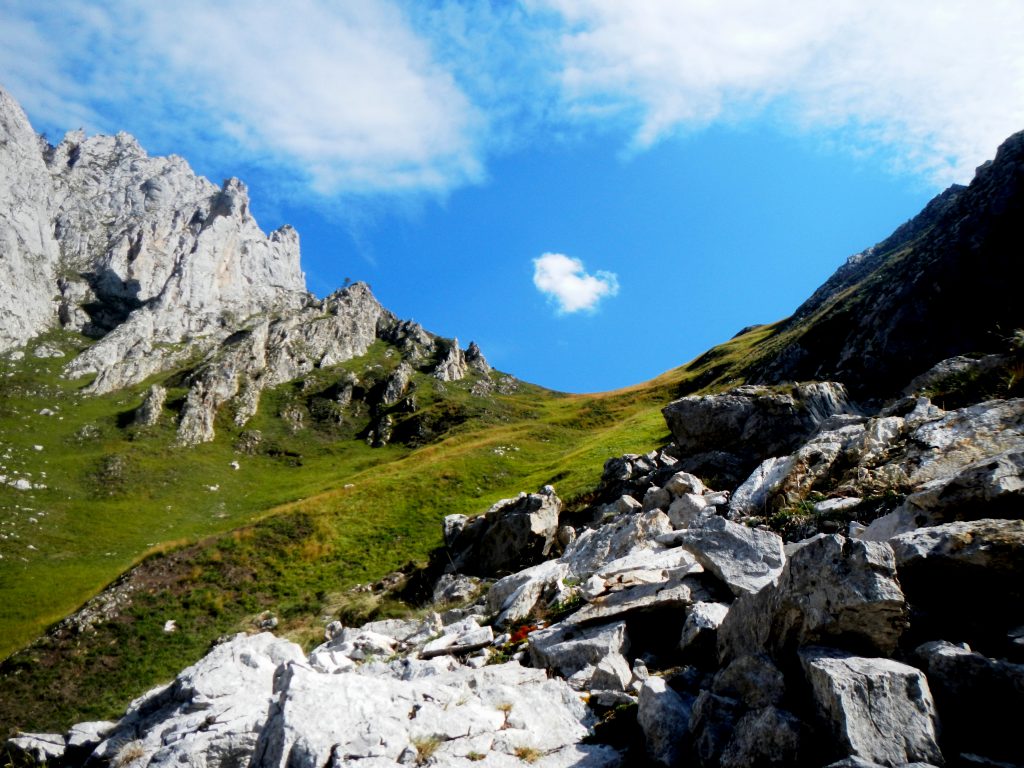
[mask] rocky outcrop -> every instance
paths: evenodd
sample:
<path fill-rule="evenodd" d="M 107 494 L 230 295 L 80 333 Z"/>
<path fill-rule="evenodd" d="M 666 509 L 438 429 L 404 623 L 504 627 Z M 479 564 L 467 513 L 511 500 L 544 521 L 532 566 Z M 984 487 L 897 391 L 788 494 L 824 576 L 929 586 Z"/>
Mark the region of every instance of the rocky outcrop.
<path fill-rule="evenodd" d="M 469 365 L 465 354 L 459 346 L 457 338 L 450 342 L 443 342 L 442 347 L 442 352 L 433 373 L 434 377 L 443 382 L 458 381 L 466 377 L 469 371 Z"/>
<path fill-rule="evenodd" d="M 0 86 L 0 285 L 7 289 L 0 291 L 0 353 L 19 346 L 56 323 L 56 295 L 60 253 L 51 222 L 52 192 L 42 150 L 42 142 L 32 129 L 23 111 L 4 89 Z"/>
<path fill-rule="evenodd" d="M 741 386 L 723 394 L 685 397 L 672 402 L 662 410 L 674 438 L 675 455 L 683 460 L 681 468 L 697 472 L 708 463 L 735 468 L 729 475 L 739 479 L 767 457 L 784 455 L 797 446 L 832 415 L 854 411 L 843 385 L 829 382 L 797 384 L 782 390 L 756 386 Z"/>
<path fill-rule="evenodd" d="M 485 515 L 470 519 L 463 516 L 449 516 L 445 521 L 445 535 L 451 563 L 449 570 L 480 576 L 493 576 L 519 570 L 546 558 L 555 544 L 561 502 L 551 486 L 545 486 L 538 494 L 520 494 L 517 498 L 498 501 Z"/>
<path fill-rule="evenodd" d="M 194 173 L 182 157 L 150 157 L 129 134 L 87 137 L 82 131 L 71 132 L 56 146 L 49 146 L 34 134 L 25 116 L 6 92 L 0 90 L 0 225 L 0 285 L 19 287 L 0 294 L 0 353 L 58 324 L 98 339 L 64 366 L 66 377 L 94 376 L 85 391 L 96 394 L 124 389 L 173 368 L 187 368 L 189 390 L 179 422 L 178 442 L 184 446 L 212 440 L 217 413 L 230 402 L 235 423 L 242 426 L 255 414 L 262 390 L 363 354 L 377 338 L 396 343 L 405 362 L 395 371 L 407 381 L 414 368 L 434 358 L 433 374 L 443 382 L 462 380 L 472 371 L 487 375 L 490 369 L 476 344 L 464 353 L 456 342 L 435 338 L 414 323 L 401 323 L 379 305 L 365 284 L 355 283 L 320 301 L 306 292 L 300 261 L 298 234 L 288 225 L 265 235 L 252 216 L 246 185 L 233 177 L 218 187 Z M 398 392 L 386 391 L 382 403 L 392 405 Z M 397 379 L 391 389 L 405 389 Z"/>
<path fill-rule="evenodd" d="M 1003 277 L 1015 271 L 1015 255 L 1024 236 L 1024 132 L 1009 137 L 997 151 L 995 159 L 980 166 L 968 188 L 953 187 L 932 201 L 922 213 L 883 242 L 851 259 L 774 333 L 782 342 L 752 367 L 747 380 L 770 382 L 816 379 L 836 380 L 845 383 L 856 397 L 891 397 L 936 362 L 966 353 L 999 352 L 1003 338 L 1021 325 L 1014 284 Z"/>

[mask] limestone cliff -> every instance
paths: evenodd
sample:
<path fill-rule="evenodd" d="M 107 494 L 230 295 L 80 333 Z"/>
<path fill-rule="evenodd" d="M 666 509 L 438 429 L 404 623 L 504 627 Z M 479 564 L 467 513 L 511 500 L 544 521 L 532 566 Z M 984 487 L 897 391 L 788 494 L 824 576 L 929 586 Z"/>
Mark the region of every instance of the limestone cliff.
<path fill-rule="evenodd" d="M 68 363 L 63 372 L 70 378 L 95 375 L 86 391 L 97 394 L 120 390 L 188 363 L 189 394 L 178 427 L 179 443 L 193 444 L 214 438 L 213 421 L 220 407 L 234 399 L 236 423 L 243 425 L 257 410 L 261 390 L 301 376 L 316 367 L 334 365 L 365 353 L 377 337 L 391 340 L 413 361 L 428 361 L 435 350 L 435 338 L 415 324 L 401 323 L 378 303 L 364 284 L 355 284 L 321 301 L 306 291 L 297 232 L 288 225 L 265 235 L 251 214 L 247 187 L 234 177 L 217 186 L 195 173 L 181 157 L 150 157 L 129 134 L 86 137 L 83 131 L 69 132 L 56 147 L 37 137 L 19 105 L 0 87 L 0 352 L 20 346 L 47 329 L 59 326 L 94 337 L 98 341 Z M 470 369 L 458 343 L 445 341 L 435 375 L 445 381 L 464 378 Z M 474 370 L 490 371 L 477 347 L 470 346 Z"/>

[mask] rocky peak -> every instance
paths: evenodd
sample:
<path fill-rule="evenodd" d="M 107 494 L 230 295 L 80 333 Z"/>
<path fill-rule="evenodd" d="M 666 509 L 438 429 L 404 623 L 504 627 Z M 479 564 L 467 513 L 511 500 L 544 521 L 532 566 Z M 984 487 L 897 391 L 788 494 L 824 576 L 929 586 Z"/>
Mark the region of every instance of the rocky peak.
<path fill-rule="evenodd" d="M 53 300 L 56 290 L 55 282 L 59 252 L 50 224 L 51 190 L 38 139 L 21 107 L 0 87 L 0 233 L 0 286 L 17 286 L 17 290 L 0 293 L 0 352 L 15 347 L 44 330 L 55 322 L 56 306 Z"/>
<path fill-rule="evenodd" d="M 749 380 L 767 382 L 824 379 L 842 381 L 856 397 L 885 397 L 895 395 L 912 377 L 941 360 L 957 355 L 998 351 L 1005 343 L 1005 336 L 1020 325 L 1016 284 L 1006 276 L 1017 273 L 1017 258 L 1024 235 L 1024 131 L 1005 140 L 992 161 L 980 167 L 968 188 L 954 187 L 937 197 L 921 214 L 884 241 L 843 266 L 776 333 L 786 339 L 785 347 L 753 366 Z"/>

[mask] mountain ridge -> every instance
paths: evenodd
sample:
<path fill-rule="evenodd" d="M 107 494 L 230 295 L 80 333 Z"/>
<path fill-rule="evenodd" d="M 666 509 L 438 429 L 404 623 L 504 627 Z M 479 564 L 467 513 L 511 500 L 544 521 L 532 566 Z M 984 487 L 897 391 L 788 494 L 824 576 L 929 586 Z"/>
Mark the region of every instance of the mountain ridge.
<path fill-rule="evenodd" d="M 321 765 L 336 758 L 330 734 L 302 730 L 305 686 L 331 697 L 358 675 L 381 696 L 377 718 L 396 734 L 385 763 L 476 760 L 454 750 L 460 737 L 421 733 L 390 721 L 407 676 L 440 674 L 477 708 L 463 686 L 494 680 L 511 700 L 548 677 L 516 668 L 514 656 L 554 675 L 547 689 L 577 724 L 543 749 L 495 736 L 479 759 L 613 766 L 630 754 L 667 765 L 687 750 L 703 765 L 763 759 L 775 764 L 824 765 L 833 748 L 802 733 L 800 717 L 852 739 L 793 690 L 812 686 L 820 707 L 837 707 L 822 691 L 840 663 L 887 686 L 887 678 L 955 685 L 925 665 L 945 663 L 942 648 L 916 661 L 910 643 L 958 638 L 915 585 L 929 581 L 913 550 L 964 535 L 1016 549 L 1017 528 L 976 518 L 1018 517 L 1023 458 L 1019 308 L 992 299 L 1013 294 L 1004 268 L 1019 251 L 1023 134 L 1016 135 L 968 187 L 948 190 L 890 237 L 847 263 L 787 320 L 750 329 L 652 382 L 597 396 L 559 395 L 492 372 L 475 344 L 465 350 L 389 313 L 358 282 L 320 301 L 288 288 L 296 279 L 298 235 L 255 235 L 242 182 L 198 186 L 186 206 L 167 205 L 161 183 L 123 199 L 64 203 L 60 245 L 78 260 L 45 305 L 72 328 L 101 336 L 37 335 L 2 360 L 8 378 L 28 393 L 2 393 L 0 416 L 25 427 L 0 489 L 33 505 L 13 505 L 19 544 L 47 512 L 73 519 L 109 495 L 152 507 L 184 492 L 188 503 L 230 495 L 208 508 L 227 520 L 206 539 L 195 525 L 185 546 L 152 553 L 82 610 L 0 666 L 0 676 L 45 728 L 67 727 L 74 712 L 110 717 L 130 697 L 203 655 L 205 643 L 240 629 L 275 629 L 307 647 L 261 635 L 221 643 L 168 687 L 152 690 L 117 723 L 11 742 L 18 755 L 50 755 L 74 765 L 85 745 L 102 764 L 201 756 L 212 763 Z M 921 738 L 900 753 L 883 744 L 849 745 L 844 757 L 871 756 L 890 766 L 915 758 L 940 762 L 971 742 L 961 714 L 938 701 L 953 741 L 935 736 L 935 718 L 897 713 Z M 147 162 L 127 135 L 86 140 L 75 134 L 54 148 L 38 147 L 50 175 Z M 223 290 L 205 291 L 211 264 L 236 264 L 249 246 L 286 265 L 286 278 L 258 302 L 261 312 L 232 313 L 244 292 L 227 268 Z M 29 129 L 0 110 L 18 140 L 5 157 L 28 157 L 14 208 L 22 244 L 54 208 L 29 142 Z M 257 726 L 234 722 L 223 734 L 174 719 L 222 688 L 238 660 L 260 671 L 253 688 L 230 689 L 226 699 L 252 709 Z M 997 620 L 961 622 L 982 663 L 1011 663 L 1019 654 L 1003 624 L 1024 618 L 1014 597 Z M 633 747 L 580 749 L 581 734 L 619 705 L 634 713 Z M 937 296 L 974 284 L 955 280 L 962 270 L 992 268 L 985 299 L 966 303 L 975 314 L 960 329 Z M 246 520 L 224 504 L 264 484 L 309 489 Z M 189 252 L 209 246 L 206 264 L 146 265 L 158 229 Z M 95 259 L 88 221 L 100 203 L 125 215 Z M 753 686 L 761 674 L 784 676 L 790 693 L 765 704 L 730 686 Z M 792 608 L 806 597 L 846 605 L 865 622 Z M 149 199 L 175 223 L 133 229 L 134 206 Z M 843 591 L 850 573 L 882 586 L 862 603 Z M 440 607 L 422 624 L 385 618 L 411 604 Z M 32 432 L 58 413 L 69 422 L 35 451 Z M 59 475 L 88 452 L 87 493 Z M 567 651 L 578 631 L 604 650 L 584 661 Z M 56 370 L 97 374 L 92 383 L 45 380 Z M 111 701 L 84 701 L 87 691 L 115 680 Z M 184 178 L 174 159 L 161 179 L 172 188 Z M 37 318 L 21 315 L 4 333 L 24 333 Z M 580 709 L 569 689 L 590 691 L 592 707 Z M 52 248 L 42 236 L 34 255 L 45 267 Z M 188 482 L 187 472 L 207 459 L 217 464 Z M 361 743 L 348 745 L 360 757 L 385 759 Z M 680 651 L 697 672 L 673 672 Z M 169 489 L 163 497 L 144 486 L 158 477 Z M 26 714 L 0 710 L 5 729 Z M 169 723 L 182 741 L 158 744 Z M 58 499 L 67 492 L 83 496 L 62 511 Z M 171 477 L 167 456 L 185 468 L 185 477 Z M 824 568 L 825 586 L 800 580 Z M 40 475 L 32 451 L 53 460 Z M 543 490 L 491 503 L 523 487 Z M 907 703 L 921 712 L 934 705 L 924 697 Z M 904 621 L 912 609 L 925 617 L 919 627 Z M 681 641 L 650 631 L 660 623 Z M 439 613 L 451 594 L 461 607 Z M 752 670 L 746 652 L 766 655 Z M 500 663 L 490 673 L 472 658 Z M 397 655 L 382 667 L 375 653 Z"/>

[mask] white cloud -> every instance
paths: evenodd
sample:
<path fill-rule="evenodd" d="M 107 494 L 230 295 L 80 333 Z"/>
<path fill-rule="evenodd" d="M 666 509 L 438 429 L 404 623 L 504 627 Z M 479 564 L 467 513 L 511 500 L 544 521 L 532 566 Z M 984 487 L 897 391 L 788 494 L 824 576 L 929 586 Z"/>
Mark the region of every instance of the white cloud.
<path fill-rule="evenodd" d="M 485 120 L 446 69 L 437 63 L 428 41 L 415 33 L 398 6 L 389 0 L 348 0 L 344 3 L 304 0 L 283 4 L 228 0 L 214 4 L 194 0 L 172 3 L 111 2 L 103 5 L 67 0 L 58 15 L 30 0 L 14 0 L 6 5 L 0 64 L 5 79 L 30 112 L 53 124 L 69 128 L 68 119 L 86 119 L 88 128 L 175 136 L 175 150 L 191 157 L 220 154 L 275 167 L 295 169 L 324 194 L 423 191 L 445 191 L 482 177 L 479 140 Z"/>
<path fill-rule="evenodd" d="M 1017 0 L 836 0 L 794 0 L 784 3 L 742 0 L 726 3 L 697 0 L 529 0 L 533 11 L 554 11 L 562 21 L 562 90 L 567 108 L 577 119 L 605 119 L 614 114 L 633 122 L 635 149 L 643 149 L 675 132 L 702 127 L 717 121 L 735 122 L 767 113 L 810 130 L 836 131 L 856 151 L 882 148 L 908 171 L 924 173 L 941 182 L 969 180 L 975 166 L 991 156 L 999 142 L 1024 126 L 1024 5 Z"/>
<path fill-rule="evenodd" d="M 595 310 L 600 300 L 607 296 L 615 296 L 618 291 L 618 280 L 616 274 L 601 270 L 592 275 L 587 273 L 581 260 L 558 253 L 546 253 L 533 260 L 534 268 L 533 280 L 535 287 L 556 304 L 559 313 L 564 314 Z"/>

